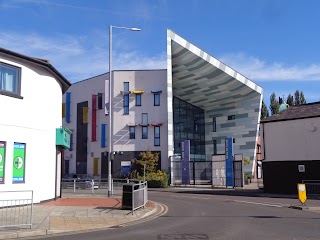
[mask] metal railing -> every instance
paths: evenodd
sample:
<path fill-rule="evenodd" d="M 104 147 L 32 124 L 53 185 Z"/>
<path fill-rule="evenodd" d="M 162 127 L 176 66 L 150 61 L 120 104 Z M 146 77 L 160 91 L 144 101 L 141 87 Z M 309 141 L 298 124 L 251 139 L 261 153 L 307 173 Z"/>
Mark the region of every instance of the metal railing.
<path fill-rule="evenodd" d="M 320 196 L 320 180 L 303 180 L 302 183 L 306 185 L 306 190 L 307 196 Z"/>
<path fill-rule="evenodd" d="M 112 195 L 122 195 L 122 191 L 123 187 L 124 184 L 133 183 L 138 183 L 142 182 L 136 179 L 123 179 L 113 178 L 112 181 L 112 189 L 111 191 Z"/>
<path fill-rule="evenodd" d="M 135 184 L 132 185 L 132 195 L 133 193 L 132 200 L 132 215 L 134 211 L 142 207 L 144 208 L 147 203 L 148 199 L 148 194 L 147 183 L 146 181 L 141 183 Z"/>
<path fill-rule="evenodd" d="M 61 183 L 62 190 L 62 194 L 90 194 L 95 195 L 93 194 L 107 195 L 108 193 L 108 179 L 106 178 L 101 178 L 99 179 L 80 179 L 62 180 Z M 111 187 L 112 185 L 111 194 L 113 196 L 121 196 L 122 194 L 122 188 L 124 184 L 131 183 L 138 183 L 139 181 L 140 180 L 132 179 L 120 179 L 114 178 L 113 177 Z"/>
<path fill-rule="evenodd" d="M 27 190 L 25 191 L 0 191 L 0 230 L 7 227 L 21 227 L 28 226 L 32 229 L 33 215 L 33 190 Z"/>
<path fill-rule="evenodd" d="M 99 188 L 98 187 L 97 182 L 96 182 L 92 179 L 73 179 L 69 180 L 63 180 L 61 181 L 61 185 L 63 193 L 72 193 L 76 194 L 79 193 L 90 194 L 94 194 L 95 189 Z"/>

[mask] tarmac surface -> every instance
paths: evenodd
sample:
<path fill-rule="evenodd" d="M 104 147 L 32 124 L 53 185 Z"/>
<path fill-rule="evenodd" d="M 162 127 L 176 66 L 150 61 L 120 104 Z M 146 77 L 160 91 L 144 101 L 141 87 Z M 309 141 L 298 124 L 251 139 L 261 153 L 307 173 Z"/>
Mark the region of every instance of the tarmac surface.
<path fill-rule="evenodd" d="M 131 224 L 135 224 L 142 220 L 146 221 L 153 216 L 157 217 L 161 204 L 149 200 L 145 208 L 141 208 L 137 210 L 132 214 L 132 210 L 125 210 L 121 209 L 122 203 L 121 197 L 117 197 L 107 198 L 106 196 L 92 195 L 81 195 L 69 194 L 58 200 L 39 204 L 34 204 L 33 209 L 33 221 L 32 228 L 8 228 L 0 229 L 0 239 L 24 238 L 57 234 L 67 234 L 79 232 L 93 231 L 110 228 L 115 228 Z M 171 187 L 164 189 L 149 189 L 149 193 L 163 192 L 180 193 L 186 196 L 189 195 L 206 194 L 220 196 L 222 197 L 227 195 L 230 200 L 246 203 L 268 205 L 277 205 L 290 208 L 320 213 L 320 199 L 308 199 L 306 204 L 302 205 L 298 200 L 296 195 L 289 195 L 267 194 L 261 190 L 248 187 L 245 189 L 220 189 L 189 187 L 181 187 Z"/>

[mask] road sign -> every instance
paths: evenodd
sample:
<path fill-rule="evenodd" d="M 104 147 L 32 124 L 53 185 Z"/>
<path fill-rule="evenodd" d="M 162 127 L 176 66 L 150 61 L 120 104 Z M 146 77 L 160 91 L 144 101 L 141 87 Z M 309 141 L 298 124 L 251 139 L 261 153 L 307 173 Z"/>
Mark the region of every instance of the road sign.
<path fill-rule="evenodd" d="M 305 203 L 307 199 L 306 191 L 306 187 L 305 184 L 298 184 L 298 194 L 299 200 L 302 204 L 306 204 Z"/>

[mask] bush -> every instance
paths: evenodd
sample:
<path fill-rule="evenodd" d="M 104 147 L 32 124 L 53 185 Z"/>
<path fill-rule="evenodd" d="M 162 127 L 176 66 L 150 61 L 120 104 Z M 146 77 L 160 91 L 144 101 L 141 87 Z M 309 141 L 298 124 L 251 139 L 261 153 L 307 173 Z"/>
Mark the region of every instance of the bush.
<path fill-rule="evenodd" d="M 162 171 L 158 170 L 157 172 L 150 172 L 146 174 L 146 180 L 148 183 L 148 187 L 153 188 L 164 188 L 168 187 L 168 177 L 167 173 L 166 173 Z M 139 176 L 138 179 L 139 180 L 143 180 L 143 176 Z"/>
<path fill-rule="evenodd" d="M 252 179 L 253 179 L 253 175 L 248 173 L 244 173 L 244 178 L 245 180 Z"/>

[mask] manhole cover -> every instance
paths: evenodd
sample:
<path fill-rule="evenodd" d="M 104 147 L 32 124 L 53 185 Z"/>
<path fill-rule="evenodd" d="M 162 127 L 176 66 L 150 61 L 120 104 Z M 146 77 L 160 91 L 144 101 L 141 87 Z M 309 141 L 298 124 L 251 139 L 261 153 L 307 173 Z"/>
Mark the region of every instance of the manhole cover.
<path fill-rule="evenodd" d="M 158 237 L 158 239 L 164 240 L 175 239 L 209 239 L 209 237 L 205 234 L 159 234 Z"/>

